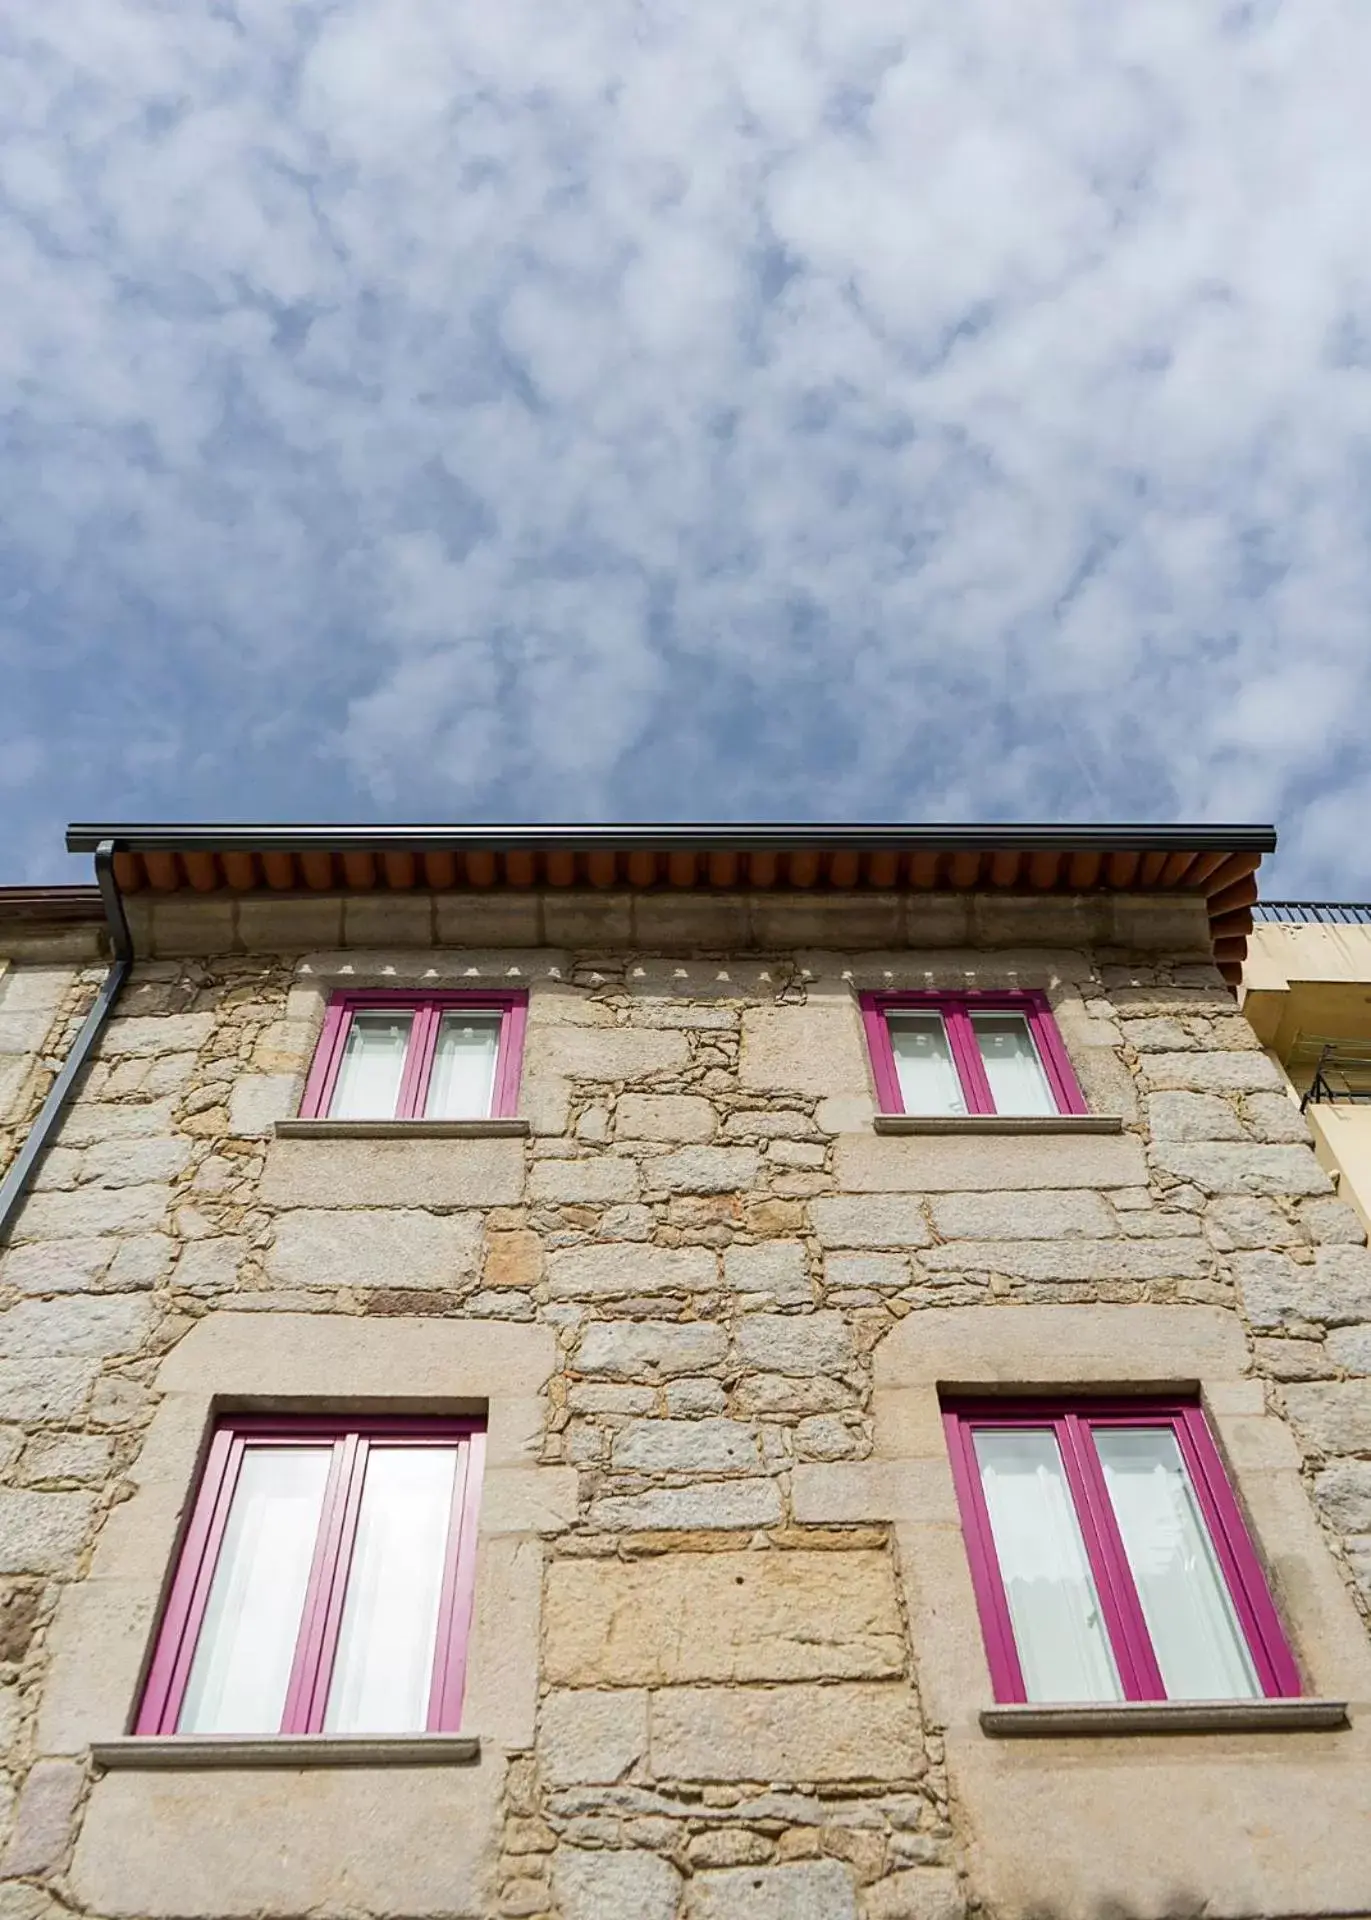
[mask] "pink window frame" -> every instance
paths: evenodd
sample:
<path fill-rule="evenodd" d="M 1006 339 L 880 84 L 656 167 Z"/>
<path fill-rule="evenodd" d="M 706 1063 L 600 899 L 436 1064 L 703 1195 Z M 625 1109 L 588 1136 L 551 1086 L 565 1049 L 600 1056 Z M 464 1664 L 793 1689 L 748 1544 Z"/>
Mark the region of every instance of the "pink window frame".
<path fill-rule="evenodd" d="M 973 1012 L 1006 1011 L 1024 1015 L 1059 1113 L 1084 1115 L 1088 1110 L 1045 994 L 1035 991 L 1011 992 L 967 991 L 952 993 L 863 993 L 859 1000 L 880 1110 L 891 1115 L 905 1113 L 888 1022 L 891 1013 L 934 1012 L 942 1018 L 969 1115 L 994 1115 L 997 1110 L 977 1045 L 971 1018 Z"/>
<path fill-rule="evenodd" d="M 391 1418 L 329 1420 L 234 1416 L 216 1426 L 162 1619 L 134 1727 L 135 1734 L 175 1733 L 245 1450 L 253 1440 L 276 1447 L 332 1445 L 333 1452 L 279 1734 L 312 1734 L 322 1732 L 345 1598 L 369 1452 L 373 1446 L 456 1446 L 458 1453 L 425 1732 L 459 1731 L 474 1592 L 476 1536 L 486 1432 L 479 1421 Z"/>
<path fill-rule="evenodd" d="M 371 990 L 337 992 L 330 1000 L 301 1105 L 301 1118 L 328 1118 L 353 1014 L 367 1008 L 414 1013 L 395 1119 L 422 1119 L 442 1015 L 451 1011 L 499 1013 L 501 1020 L 489 1118 L 511 1118 L 516 1112 L 527 1018 L 527 992 L 512 990 L 431 991 Z"/>
<path fill-rule="evenodd" d="M 1101 1426 L 1163 1426 L 1174 1432 L 1264 1696 L 1276 1698 L 1299 1697 L 1301 1678 L 1257 1554 L 1200 1406 L 1189 1399 L 1135 1401 L 963 1402 L 944 1406 L 944 1425 L 993 1690 L 997 1702 L 1026 1702 L 1027 1694 L 973 1441 L 976 1428 L 1048 1428 L 1055 1434 L 1123 1690 L 1127 1700 L 1162 1701 L 1167 1696 L 1091 1432 Z"/>

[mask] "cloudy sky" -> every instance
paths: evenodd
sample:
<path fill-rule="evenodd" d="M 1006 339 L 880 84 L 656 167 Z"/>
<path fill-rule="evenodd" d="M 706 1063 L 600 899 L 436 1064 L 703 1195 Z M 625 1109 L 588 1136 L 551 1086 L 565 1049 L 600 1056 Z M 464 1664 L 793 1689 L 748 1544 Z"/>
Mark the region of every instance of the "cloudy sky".
<path fill-rule="evenodd" d="M 1275 819 L 1285 843 L 1266 890 L 1371 895 L 1371 245 L 1371 11 L 1354 0 L 955 0 L 69 0 L 3 9 L 0 51 L 0 879 L 83 877 L 59 852 L 66 818 Z"/>

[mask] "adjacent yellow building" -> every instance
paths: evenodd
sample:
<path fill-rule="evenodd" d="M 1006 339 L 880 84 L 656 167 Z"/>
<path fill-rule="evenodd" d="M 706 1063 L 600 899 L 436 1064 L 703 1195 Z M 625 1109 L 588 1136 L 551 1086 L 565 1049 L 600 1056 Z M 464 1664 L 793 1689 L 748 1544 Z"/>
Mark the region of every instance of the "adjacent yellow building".
<path fill-rule="evenodd" d="M 1371 904 L 1270 902 L 1256 908 L 1240 992 L 1244 1010 L 1271 1058 L 1283 1071 L 1313 1133 L 1318 1157 L 1334 1178 L 1340 1193 L 1371 1227 Z"/>

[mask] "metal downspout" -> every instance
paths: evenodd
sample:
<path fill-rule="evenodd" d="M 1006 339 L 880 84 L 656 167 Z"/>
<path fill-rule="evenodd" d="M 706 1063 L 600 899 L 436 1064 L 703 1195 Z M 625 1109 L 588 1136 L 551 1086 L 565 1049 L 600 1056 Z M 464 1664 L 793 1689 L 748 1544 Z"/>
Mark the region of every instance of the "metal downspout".
<path fill-rule="evenodd" d="M 24 1144 L 0 1186 L 0 1246 L 4 1243 L 21 1207 L 22 1200 L 97 1039 L 111 1013 L 131 969 L 133 958 L 132 941 L 113 869 L 114 841 L 101 840 L 94 853 L 96 877 L 105 911 L 113 958 L 90 1010 L 31 1127 Z"/>

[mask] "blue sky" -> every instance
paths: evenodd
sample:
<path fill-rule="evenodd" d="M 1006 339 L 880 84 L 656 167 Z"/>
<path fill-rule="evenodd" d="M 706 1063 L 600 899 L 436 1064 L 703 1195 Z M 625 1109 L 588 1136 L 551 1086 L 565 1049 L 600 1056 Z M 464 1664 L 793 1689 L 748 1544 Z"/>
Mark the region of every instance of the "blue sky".
<path fill-rule="evenodd" d="M 1370 894 L 1371 207 L 1371 13 L 1351 0 L 1156 0 L 1142 8 L 1008 0 L 596 0 L 69 0 L 6 10 L 0 46 L 0 879 L 85 877 L 59 850 L 66 818 L 1276 819 L 1284 837 L 1267 891 Z"/>

